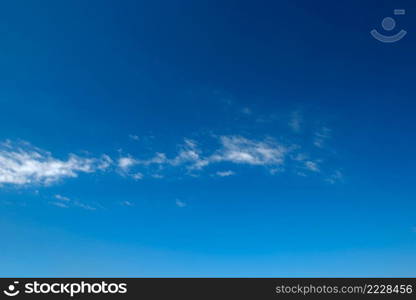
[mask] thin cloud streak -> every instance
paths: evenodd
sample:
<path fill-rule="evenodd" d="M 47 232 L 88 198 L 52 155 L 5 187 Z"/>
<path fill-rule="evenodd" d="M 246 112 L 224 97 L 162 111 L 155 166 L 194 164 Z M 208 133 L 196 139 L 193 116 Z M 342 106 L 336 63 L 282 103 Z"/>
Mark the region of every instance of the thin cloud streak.
<path fill-rule="evenodd" d="M 85 158 L 69 153 L 68 159 L 64 160 L 53 157 L 51 153 L 37 148 L 26 142 L 14 143 L 7 141 L 4 143 L 0 144 L 0 184 L 27 185 L 48 185 L 66 178 L 75 178 L 81 173 L 93 173 L 99 170 L 105 170 L 109 165 L 108 156 L 103 156 L 100 158 Z"/>
<path fill-rule="evenodd" d="M 234 175 L 234 171 L 228 170 L 223 171 L 225 165 L 251 166 L 264 168 L 271 174 L 282 173 L 291 168 L 304 175 L 306 171 L 317 173 L 322 173 L 322 160 L 311 156 L 301 145 L 290 143 L 283 143 L 271 137 L 260 139 L 252 139 L 239 135 L 223 135 L 221 136 L 212 136 L 213 140 L 209 149 L 202 147 L 197 141 L 185 138 L 183 143 L 179 145 L 176 154 L 171 156 L 161 152 L 156 152 L 147 159 L 138 158 L 129 154 L 121 156 L 114 160 L 109 156 L 105 154 L 97 158 L 83 157 L 70 153 L 66 160 L 56 158 L 49 152 L 37 148 L 26 142 L 16 144 L 8 141 L 0 145 L 0 185 L 8 184 L 18 186 L 41 185 L 47 185 L 58 182 L 63 179 L 77 177 L 82 173 L 91 173 L 110 170 L 122 176 L 138 181 L 144 178 L 156 178 L 160 179 L 170 175 L 172 170 L 176 170 L 190 176 L 199 177 L 204 170 L 210 168 L 210 173 L 220 177 L 226 177 Z M 324 126 L 320 131 L 314 134 L 315 142 L 319 140 L 319 149 L 330 134 L 330 130 Z M 326 178 L 327 182 L 333 183 L 342 181 L 342 175 L 338 170 Z M 63 200 L 64 196 L 56 195 L 57 200 Z M 211 170 L 216 166 L 221 170 Z"/>

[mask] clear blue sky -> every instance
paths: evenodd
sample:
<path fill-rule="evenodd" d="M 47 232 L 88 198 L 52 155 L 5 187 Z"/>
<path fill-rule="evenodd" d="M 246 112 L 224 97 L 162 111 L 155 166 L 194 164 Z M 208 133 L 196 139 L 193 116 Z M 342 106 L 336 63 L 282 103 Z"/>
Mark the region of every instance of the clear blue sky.
<path fill-rule="evenodd" d="M 416 267 L 415 112 L 416 5 L 409 1 L 174 1 L 12 1 L 0 3 L 0 193 L 0 276 L 414 276 Z M 382 32 L 381 20 L 389 15 L 398 21 L 393 33 L 402 28 L 409 32 L 404 39 L 394 44 L 379 43 L 368 34 L 374 28 Z M 394 16 L 394 8 L 406 9 L 406 16 Z"/>

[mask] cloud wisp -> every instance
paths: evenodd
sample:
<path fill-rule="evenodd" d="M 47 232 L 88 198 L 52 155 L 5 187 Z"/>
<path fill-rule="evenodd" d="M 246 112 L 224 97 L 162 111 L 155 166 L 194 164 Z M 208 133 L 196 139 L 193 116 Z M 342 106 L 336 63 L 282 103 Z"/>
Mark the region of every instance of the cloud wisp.
<path fill-rule="evenodd" d="M 53 197 L 56 199 L 60 201 L 69 202 L 70 200 L 71 199 L 65 196 L 59 195 L 61 194 L 57 194 Z"/>
<path fill-rule="evenodd" d="M 244 164 L 261 166 L 278 165 L 283 165 L 286 155 L 290 150 L 291 147 L 285 146 L 276 142 L 272 139 L 266 139 L 262 141 L 251 140 L 240 136 L 221 136 L 220 140 L 222 147 L 213 155 L 209 159 L 210 162 L 229 162 L 237 164 Z"/>
<path fill-rule="evenodd" d="M 111 160 L 106 154 L 99 158 L 86 158 L 73 154 L 69 154 L 67 159 L 60 159 L 53 157 L 51 153 L 37 148 L 26 142 L 14 143 L 7 141 L 0 144 L 0 184 L 27 185 L 47 185 L 61 180 L 65 178 L 75 178 L 81 173 L 93 173 L 97 171 L 107 169 L 111 163 Z"/>
<path fill-rule="evenodd" d="M 50 201 L 49 204 L 60 208 L 65 208 L 76 207 L 81 208 L 86 210 L 90 210 L 92 211 L 97 209 L 97 208 L 88 204 L 82 202 L 78 200 L 74 200 L 66 196 L 60 195 L 61 194 L 57 194 L 53 196 L 53 201 Z"/>
<path fill-rule="evenodd" d="M 225 177 L 232 176 L 236 174 L 234 171 L 229 170 L 227 171 L 218 171 L 217 170 L 216 175 L 220 177 Z"/>
<path fill-rule="evenodd" d="M 180 208 L 183 208 L 187 206 L 187 204 L 183 201 L 179 199 L 176 199 L 175 202 L 176 206 Z"/>
<path fill-rule="evenodd" d="M 227 177 L 235 175 L 235 171 L 228 170 L 224 170 L 224 165 L 252 166 L 257 167 L 266 168 L 269 174 L 283 173 L 288 166 L 295 168 L 294 174 L 300 174 L 298 170 L 302 170 L 302 174 L 306 177 L 306 173 L 320 173 L 321 169 L 320 164 L 321 160 L 315 159 L 311 159 L 309 155 L 303 152 L 301 146 L 294 144 L 283 144 L 270 137 L 262 139 L 251 139 L 238 135 L 229 135 L 227 136 L 215 136 L 214 142 L 209 145 L 217 145 L 209 151 L 201 147 L 195 140 L 187 139 L 178 147 L 178 152 L 174 155 L 170 157 L 163 153 L 157 153 L 152 157 L 148 159 L 140 159 L 134 158 L 130 155 L 121 157 L 118 164 L 119 172 L 134 178 L 134 171 L 140 171 L 142 176 L 139 178 L 146 177 L 143 174 L 155 172 L 149 176 L 156 178 L 163 178 L 160 174 L 163 170 L 175 168 L 185 169 L 186 173 L 190 175 L 195 176 L 207 168 L 211 170 L 216 166 L 221 169 L 214 170 L 215 176 L 222 177 Z"/>
<path fill-rule="evenodd" d="M 301 126 L 303 121 L 301 113 L 298 111 L 294 111 L 291 115 L 291 116 L 290 120 L 288 124 L 290 128 L 291 128 L 293 132 L 298 133 L 301 131 Z"/>
<path fill-rule="evenodd" d="M 322 160 L 313 158 L 298 144 L 282 143 L 271 137 L 267 137 L 260 139 L 252 139 L 238 135 L 224 135 L 222 136 L 213 136 L 208 148 L 202 147 L 197 141 L 185 138 L 182 144 L 178 145 L 176 153 L 170 155 L 160 152 L 155 152 L 147 159 L 139 158 L 129 154 L 119 156 L 116 160 L 105 154 L 98 157 L 84 157 L 71 153 L 67 154 L 65 159 L 54 157 L 50 152 L 39 149 L 26 142 L 13 143 L 9 141 L 0 144 L 0 185 L 28 186 L 33 185 L 49 185 L 68 178 L 74 178 L 83 173 L 92 173 L 109 170 L 125 177 L 131 178 L 137 181 L 147 177 L 158 179 L 165 178 L 173 169 L 176 173 L 184 171 L 186 175 L 199 176 L 206 169 L 217 177 L 227 177 L 235 175 L 235 171 L 228 170 L 230 165 L 259 167 L 268 170 L 268 174 L 280 174 L 292 168 L 294 174 L 305 176 L 309 174 L 318 174 L 322 172 Z M 341 172 L 336 172 L 326 177 L 326 181 L 332 183 L 343 181 Z M 325 138 L 329 135 L 329 130 L 325 129 L 316 137 Z M 61 196 L 57 195 L 55 200 L 60 200 L 59 205 L 63 206 Z"/>
<path fill-rule="evenodd" d="M 315 132 L 314 136 L 314 140 L 313 143 L 316 147 L 320 148 L 324 148 L 326 140 L 330 138 L 331 136 L 331 131 L 330 129 L 326 127 L 323 127 L 321 128 Z"/>

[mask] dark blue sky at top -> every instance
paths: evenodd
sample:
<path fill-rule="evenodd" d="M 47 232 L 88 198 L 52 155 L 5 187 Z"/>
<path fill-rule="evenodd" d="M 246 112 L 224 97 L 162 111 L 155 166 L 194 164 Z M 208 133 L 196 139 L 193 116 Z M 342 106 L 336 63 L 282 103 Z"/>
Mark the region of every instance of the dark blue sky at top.
<path fill-rule="evenodd" d="M 257 141 L 271 136 L 281 141 L 304 145 L 306 151 L 322 160 L 321 175 L 297 176 L 288 171 L 273 176 L 266 170 L 252 166 L 226 164 L 221 170 L 233 170 L 237 175 L 224 178 L 211 176 L 218 168 L 211 166 L 197 177 L 171 170 L 160 180 L 144 178 L 136 181 L 120 176 L 117 172 L 84 174 L 46 186 L 0 186 L 0 233 L 5 239 L 0 254 L 4 258 L 1 275 L 16 276 L 95 276 L 407 276 L 414 275 L 416 238 L 415 193 L 416 146 L 415 95 L 416 5 L 409 1 L 202 1 L 11 1 L 0 4 L 0 140 L 26 141 L 64 160 L 69 153 L 109 154 L 113 159 L 126 154 L 145 159 L 159 151 L 173 155 L 185 137 L 198 141 L 208 154 L 218 148 L 215 136 L 243 136 Z M 408 35 L 398 43 L 384 44 L 374 40 L 368 32 L 374 28 L 382 31 L 380 23 L 385 16 L 392 16 L 395 8 L 406 8 L 406 16 L 395 16 L 397 27 L 408 30 Z M 98 207 L 93 211 L 74 207 L 63 209 L 49 204 L 57 194 Z M 321 127 L 330 128 L 331 136 L 323 150 L 312 147 L 312 139 Z M 295 111 L 303 117 L 301 134 L 292 134 L 287 125 Z M 332 185 L 324 181 L 334 170 L 342 170 L 343 180 Z M 138 135 L 139 141 L 132 140 L 128 135 Z M 120 205 L 127 201 L 133 206 Z"/>

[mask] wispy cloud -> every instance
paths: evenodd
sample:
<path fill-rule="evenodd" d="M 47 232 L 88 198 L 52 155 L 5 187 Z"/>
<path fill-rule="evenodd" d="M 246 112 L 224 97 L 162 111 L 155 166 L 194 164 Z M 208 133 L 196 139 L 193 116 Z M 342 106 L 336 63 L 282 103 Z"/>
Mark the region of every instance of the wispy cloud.
<path fill-rule="evenodd" d="M 325 179 L 325 181 L 331 184 L 335 184 L 339 182 L 343 182 L 344 180 L 344 176 L 342 172 L 338 170 L 335 171 L 335 172 Z"/>
<path fill-rule="evenodd" d="M 117 172 L 121 175 L 127 177 L 129 177 L 137 181 L 143 179 L 144 175 L 143 173 L 138 171 L 134 169 L 134 166 L 136 166 L 143 163 L 142 162 L 136 159 L 129 155 L 129 156 L 120 157 L 118 160 L 117 167 L 118 167 Z"/>
<path fill-rule="evenodd" d="M 188 169 L 201 169 L 209 164 L 208 160 L 202 157 L 201 151 L 198 147 L 196 142 L 193 140 L 185 139 L 184 144 L 181 148 L 177 156 L 173 159 L 168 162 L 172 165 L 175 166 L 186 164 L 189 164 Z"/>
<path fill-rule="evenodd" d="M 209 165 L 227 162 L 231 163 L 264 166 L 283 165 L 287 152 L 290 152 L 292 147 L 281 144 L 270 138 L 262 140 L 251 140 L 241 136 L 218 136 L 218 147 L 213 152 L 204 155 L 202 150 L 198 146 L 196 141 L 188 139 L 184 139 L 184 144 L 180 146 L 177 155 L 170 159 L 160 154 L 153 159 L 141 161 L 130 158 L 124 163 L 129 166 L 137 164 L 149 165 L 150 163 L 174 166 L 186 166 L 188 170 L 201 170 Z"/>
<path fill-rule="evenodd" d="M 285 169 L 291 165 L 306 177 L 306 171 L 318 173 L 321 172 L 320 159 L 312 159 L 309 154 L 304 152 L 300 146 L 295 144 L 283 144 L 270 137 L 262 139 L 251 139 L 237 135 L 228 135 L 226 136 L 214 136 L 215 140 L 211 145 L 217 145 L 209 151 L 203 151 L 197 141 L 189 139 L 184 139 L 184 142 L 178 148 L 178 152 L 170 158 L 165 153 L 157 153 L 149 159 L 139 159 L 128 156 L 119 159 L 118 167 L 125 172 L 123 173 L 132 177 L 138 174 L 136 179 L 140 179 L 144 176 L 142 172 L 150 172 L 150 177 L 157 178 L 164 177 L 161 173 L 165 168 L 174 167 L 185 167 L 191 176 L 199 176 L 199 172 L 208 167 L 212 167 L 216 165 L 220 166 L 225 163 L 230 164 L 257 166 L 267 168 L 270 174 L 283 173 Z M 225 177 L 235 175 L 234 171 L 228 170 L 217 170 L 214 174 L 220 177 Z M 144 170 L 143 167 L 153 167 L 156 166 L 157 170 Z M 135 174 L 133 171 L 140 172 Z"/>
<path fill-rule="evenodd" d="M 217 176 L 222 177 L 226 177 L 230 176 L 235 175 L 235 172 L 230 170 L 226 171 L 217 171 L 216 174 Z"/>
<path fill-rule="evenodd" d="M 121 171 L 126 172 L 133 166 L 139 163 L 138 162 L 138 161 L 133 158 L 129 156 L 125 156 L 127 157 L 122 157 L 118 159 L 118 167 L 119 167 Z"/>
<path fill-rule="evenodd" d="M 51 153 L 37 148 L 26 142 L 14 143 L 7 141 L 4 143 L 0 144 L 0 184 L 26 185 L 33 184 L 47 185 L 58 181 L 64 178 L 72 178 L 77 177 L 79 173 L 92 173 L 98 170 L 103 170 L 107 168 L 109 163 L 107 155 L 100 158 L 87 158 L 78 156 L 74 154 L 69 154 L 68 159 L 64 160 L 53 157 Z"/>
<path fill-rule="evenodd" d="M 242 107 L 241 113 L 245 115 L 250 115 L 252 114 L 252 110 L 248 107 L 244 107 L 243 109 Z"/>
<path fill-rule="evenodd" d="M 139 141 L 140 139 L 141 138 L 137 135 L 131 134 L 130 133 L 129 138 L 134 141 Z"/>
<path fill-rule="evenodd" d="M 306 161 L 305 164 L 305 168 L 310 171 L 315 172 L 320 172 L 320 169 L 317 162 L 311 161 Z"/>
<path fill-rule="evenodd" d="M 252 140 L 239 136 L 221 136 L 220 139 L 222 146 L 215 154 L 211 156 L 209 160 L 212 162 L 230 162 L 238 164 L 261 165 L 282 165 L 284 162 L 286 154 L 290 151 L 290 148 L 278 143 L 272 139 L 268 139 L 261 141 Z"/>
<path fill-rule="evenodd" d="M 90 205 L 82 202 L 78 200 L 73 200 L 69 197 L 58 194 L 57 194 L 52 197 L 57 201 L 52 201 L 48 203 L 51 204 L 51 205 L 62 208 L 76 207 L 81 208 L 87 210 L 96 210 L 97 208 Z"/>
<path fill-rule="evenodd" d="M 131 175 L 133 179 L 138 180 L 139 180 L 143 179 L 144 175 L 140 172 L 136 172 L 138 173 L 135 173 Z"/>
<path fill-rule="evenodd" d="M 141 158 L 128 154 L 119 154 L 118 158 L 113 159 L 105 154 L 98 157 L 86 157 L 69 153 L 66 159 L 56 158 L 49 152 L 37 148 L 26 142 L 14 143 L 8 141 L 0 145 L 0 185 L 10 184 L 15 186 L 36 185 L 46 185 L 57 182 L 65 178 L 73 178 L 82 173 L 91 173 L 110 170 L 123 176 L 131 178 L 137 181 L 146 178 L 163 178 L 171 176 L 172 172 L 185 172 L 189 176 L 200 177 L 206 169 L 211 173 L 221 177 L 233 176 L 235 171 L 227 170 L 232 164 L 242 166 L 255 166 L 264 168 L 271 174 L 282 173 L 291 168 L 296 172 L 305 175 L 309 172 L 321 173 L 327 182 L 333 183 L 342 181 L 342 174 L 338 171 L 332 173 L 324 172 L 323 160 L 317 158 L 315 152 L 313 157 L 306 147 L 293 143 L 288 138 L 283 142 L 269 136 L 252 138 L 239 135 L 210 135 L 210 141 L 204 140 L 202 144 L 196 140 L 185 138 L 182 143 L 177 146 L 177 151 L 169 155 L 161 152 L 150 153 L 149 158 Z M 330 137 L 330 131 L 327 127 L 323 127 L 314 133 L 314 145 L 322 149 L 324 141 Z M 55 200 L 63 201 L 63 196 L 56 195 Z"/>
<path fill-rule="evenodd" d="M 331 134 L 331 130 L 327 127 L 323 127 L 316 131 L 314 135 L 314 139 L 313 143 L 316 147 L 321 148 L 323 148 L 325 145 L 326 140 L 330 138 Z"/>
<path fill-rule="evenodd" d="M 166 154 L 157 152 L 152 158 L 145 160 L 138 160 L 137 162 L 138 164 L 147 166 L 152 165 L 159 165 L 167 163 L 168 160 L 167 159 Z"/>
<path fill-rule="evenodd" d="M 187 206 L 187 204 L 185 202 L 178 199 L 176 199 L 175 202 L 176 206 L 180 208 L 183 208 Z"/>
<path fill-rule="evenodd" d="M 301 125 L 303 121 L 301 113 L 298 111 L 296 111 L 291 114 L 291 117 L 288 125 L 295 133 L 299 133 L 301 130 Z"/>
<path fill-rule="evenodd" d="M 164 178 L 164 176 L 160 174 L 152 174 L 151 177 L 156 179 L 160 179 Z"/>
<path fill-rule="evenodd" d="M 53 196 L 56 197 L 54 198 L 60 201 L 62 201 L 69 202 L 70 200 L 70 198 L 57 194 Z"/>
<path fill-rule="evenodd" d="M 75 201 L 74 204 L 76 206 L 83 209 L 93 211 L 97 209 L 97 208 L 87 204 L 77 201 Z"/>
<path fill-rule="evenodd" d="M 66 204 L 61 202 L 53 201 L 48 203 L 50 204 L 57 207 L 63 208 L 67 208 L 70 207 Z"/>
<path fill-rule="evenodd" d="M 102 171 L 106 170 L 114 163 L 113 161 L 108 155 L 104 154 L 101 157 L 99 162 L 97 168 Z"/>

